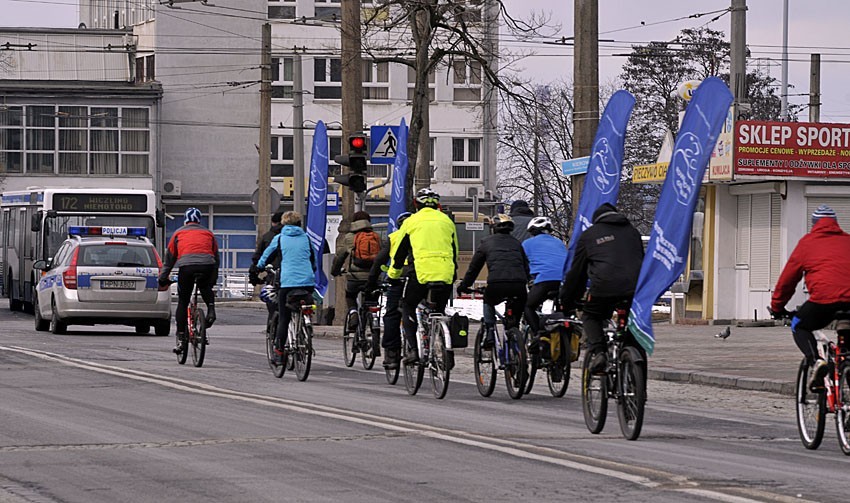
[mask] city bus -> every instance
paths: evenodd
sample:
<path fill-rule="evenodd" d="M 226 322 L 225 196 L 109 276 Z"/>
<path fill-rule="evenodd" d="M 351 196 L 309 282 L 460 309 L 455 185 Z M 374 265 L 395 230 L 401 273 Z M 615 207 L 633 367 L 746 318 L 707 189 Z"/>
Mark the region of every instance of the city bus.
<path fill-rule="evenodd" d="M 152 190 L 116 189 L 33 188 L 27 190 L 4 192 L 0 204 L 2 215 L 2 259 L 3 295 L 8 297 L 11 311 L 31 311 L 34 286 L 40 273 L 32 269 L 34 261 L 51 259 L 67 237 L 70 226 L 111 226 L 144 227 L 150 240 L 155 241 L 157 228 L 163 225 L 163 213 L 158 209 L 155 194 Z"/>

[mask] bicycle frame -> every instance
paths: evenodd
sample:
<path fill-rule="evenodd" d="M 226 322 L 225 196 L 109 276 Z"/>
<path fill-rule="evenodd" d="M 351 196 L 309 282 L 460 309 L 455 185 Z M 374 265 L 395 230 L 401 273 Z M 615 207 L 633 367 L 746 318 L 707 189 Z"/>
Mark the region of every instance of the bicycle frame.
<path fill-rule="evenodd" d="M 419 358 L 423 365 L 426 361 L 429 366 L 432 366 L 430 351 L 430 341 L 437 330 L 438 324 L 441 324 L 445 334 L 449 334 L 448 321 L 450 318 L 442 313 L 436 312 L 435 313 L 429 302 L 423 301 L 417 306 L 416 313 L 418 326 L 416 334 Z M 447 351 L 453 351 L 451 344 L 451 337 L 444 337 L 444 343 Z"/>
<path fill-rule="evenodd" d="M 819 355 L 826 360 L 830 366 L 831 372 L 824 377 L 824 385 L 826 397 L 827 412 L 834 413 L 845 405 L 842 401 L 840 390 L 840 376 L 845 364 L 845 359 L 850 356 L 849 352 L 842 352 L 841 348 L 844 347 L 844 338 L 842 334 L 838 334 L 838 339 L 837 344 L 831 341 L 822 330 L 815 330 L 813 334 L 818 343 Z"/>

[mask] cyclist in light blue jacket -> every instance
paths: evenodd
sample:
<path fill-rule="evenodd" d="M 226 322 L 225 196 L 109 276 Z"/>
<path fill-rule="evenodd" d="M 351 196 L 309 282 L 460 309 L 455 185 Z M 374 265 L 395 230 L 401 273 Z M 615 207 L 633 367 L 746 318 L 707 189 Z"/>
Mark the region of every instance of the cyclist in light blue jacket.
<path fill-rule="evenodd" d="M 539 319 L 537 311 L 548 296 L 557 294 L 563 275 L 563 270 L 567 255 L 567 249 L 564 242 L 550 234 L 553 229 L 551 221 L 548 217 L 533 217 L 526 228 L 532 237 L 521 242 L 529 261 L 533 285 L 530 289 L 527 298 L 525 312 L 526 320 L 535 335 L 539 329 Z"/>
<path fill-rule="evenodd" d="M 309 238 L 301 227 L 301 215 L 293 211 L 288 211 L 282 215 L 283 228 L 264 251 L 257 264 L 258 268 L 263 268 L 268 263 L 272 262 L 275 254 L 279 253 L 281 258 L 279 278 L 280 288 L 278 296 L 279 310 L 279 321 L 276 334 L 275 349 L 277 355 L 281 356 L 282 343 L 286 337 L 291 319 L 291 312 L 286 306 L 287 295 L 294 290 L 303 290 L 312 295 L 315 284 L 315 259 Z"/>

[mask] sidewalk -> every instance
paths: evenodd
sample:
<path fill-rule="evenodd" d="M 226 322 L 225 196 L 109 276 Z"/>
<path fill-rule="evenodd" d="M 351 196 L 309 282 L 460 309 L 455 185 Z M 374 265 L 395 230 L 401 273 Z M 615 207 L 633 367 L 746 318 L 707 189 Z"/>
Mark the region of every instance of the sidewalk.
<path fill-rule="evenodd" d="M 726 326 L 694 325 L 671 325 L 667 323 L 655 324 L 656 348 L 654 353 L 649 359 L 649 379 L 655 379 L 770 392 L 793 395 L 797 369 L 802 356 L 793 341 L 789 327 L 731 327 L 731 334 L 726 340 L 713 336 L 723 330 Z M 321 337 L 342 337 L 342 326 L 314 326 L 314 335 Z M 471 357 L 471 349 L 467 348 L 461 354 Z M 470 326 L 470 333 L 478 328 Z"/>

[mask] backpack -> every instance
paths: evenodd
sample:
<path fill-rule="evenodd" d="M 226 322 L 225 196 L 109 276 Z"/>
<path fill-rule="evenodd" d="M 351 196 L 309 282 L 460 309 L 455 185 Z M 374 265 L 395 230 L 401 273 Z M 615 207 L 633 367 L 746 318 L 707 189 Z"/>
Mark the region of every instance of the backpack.
<path fill-rule="evenodd" d="M 367 269 L 371 267 L 381 248 L 380 239 L 379 235 L 375 232 L 371 230 L 365 230 L 355 234 L 354 245 L 351 255 L 353 265 L 361 269 Z"/>

